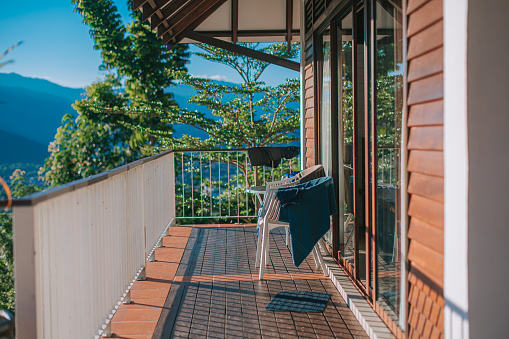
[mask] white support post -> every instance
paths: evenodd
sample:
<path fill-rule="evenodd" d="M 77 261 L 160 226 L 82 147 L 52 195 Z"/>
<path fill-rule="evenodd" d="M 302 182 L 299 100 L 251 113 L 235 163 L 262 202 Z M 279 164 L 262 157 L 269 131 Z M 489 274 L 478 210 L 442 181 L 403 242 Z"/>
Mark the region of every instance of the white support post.
<path fill-rule="evenodd" d="M 301 154 L 300 152 L 301 160 L 300 169 L 303 170 L 306 165 L 305 158 L 306 153 L 305 130 L 305 69 L 305 33 L 303 28 L 305 27 L 305 12 L 304 14 L 305 3 L 304 5 L 305 0 L 299 1 L 300 7 L 300 54 L 301 58 L 300 63 L 300 125 L 300 132 Z"/>
<path fill-rule="evenodd" d="M 13 208 L 14 242 L 15 278 L 16 302 L 16 326 L 18 339 L 31 339 L 38 338 L 37 333 L 38 320 L 37 317 L 37 310 L 38 306 L 37 299 L 36 260 L 37 253 L 34 240 L 34 210 L 33 206 L 17 206 Z"/>
<path fill-rule="evenodd" d="M 444 297 L 445 301 L 444 320 L 444 326 L 445 338 L 458 338 L 465 339 L 469 337 L 468 302 L 468 176 L 467 101 L 467 32 L 468 0 L 456 0 L 454 1 L 444 1 Z"/>

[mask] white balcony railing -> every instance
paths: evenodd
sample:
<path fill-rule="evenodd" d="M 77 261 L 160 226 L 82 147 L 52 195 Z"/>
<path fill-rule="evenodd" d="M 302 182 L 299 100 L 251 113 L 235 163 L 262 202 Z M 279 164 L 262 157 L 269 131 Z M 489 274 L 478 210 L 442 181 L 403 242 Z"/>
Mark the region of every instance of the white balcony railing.
<path fill-rule="evenodd" d="M 194 219 L 210 219 L 226 221 L 246 221 L 257 217 L 257 201 L 254 195 L 247 192 L 246 188 L 253 186 L 264 186 L 268 182 L 281 179 L 284 174 L 300 169 L 300 158 L 283 159 L 277 168 L 271 168 L 261 167 L 253 168 L 250 164 L 246 149 L 222 149 L 220 150 L 189 150 L 175 151 L 176 209 L 176 218 L 185 220 Z"/>
<path fill-rule="evenodd" d="M 141 160 L 99 175 L 78 181 L 16 201 L 13 208 L 14 220 L 15 281 L 17 294 L 16 303 L 16 313 L 18 338 L 92 338 L 102 332 L 131 286 L 144 267 L 148 258 L 174 216 L 174 154 L 170 152 Z"/>
<path fill-rule="evenodd" d="M 109 322 L 124 299 L 129 297 L 130 288 L 139 275 L 143 276 L 145 265 L 170 225 L 175 219 L 248 218 L 255 216 L 256 207 L 255 198 L 246 194 L 246 187 L 280 179 L 283 174 L 299 168 L 299 160 L 285 161 L 277 170 L 260 169 L 256 171 L 249 165 L 246 150 L 182 150 L 167 152 L 135 162 L 107 172 L 25 197 L 13 202 L 16 305 L 16 326 L 19 339 L 48 338 L 92 338 L 109 331 Z"/>

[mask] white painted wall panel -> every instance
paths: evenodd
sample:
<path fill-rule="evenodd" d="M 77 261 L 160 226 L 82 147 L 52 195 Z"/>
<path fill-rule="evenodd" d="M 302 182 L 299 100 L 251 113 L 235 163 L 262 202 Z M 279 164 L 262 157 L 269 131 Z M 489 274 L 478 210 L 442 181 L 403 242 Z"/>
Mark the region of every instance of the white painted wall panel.
<path fill-rule="evenodd" d="M 101 181 L 73 190 L 43 201 L 34 206 L 14 208 L 17 274 L 17 304 L 23 317 L 17 317 L 17 328 L 21 329 L 17 338 L 92 338 L 116 309 L 123 295 L 145 263 L 148 254 L 156 244 L 174 215 L 174 183 L 173 154 L 169 154 Z M 19 245 L 31 240 L 33 247 Z M 31 279 L 35 284 L 20 283 Z M 25 264 L 24 270 L 20 269 L 19 264 Z M 30 304 L 33 310 L 23 306 Z"/>

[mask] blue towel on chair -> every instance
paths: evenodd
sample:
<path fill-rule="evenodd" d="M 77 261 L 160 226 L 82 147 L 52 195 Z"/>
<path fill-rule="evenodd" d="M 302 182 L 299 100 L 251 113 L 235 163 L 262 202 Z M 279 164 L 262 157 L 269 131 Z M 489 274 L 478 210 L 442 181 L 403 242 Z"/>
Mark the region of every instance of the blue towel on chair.
<path fill-rule="evenodd" d="M 281 188 L 277 191 L 276 195 L 281 203 L 280 216 L 278 220 L 289 223 L 290 229 L 293 262 L 298 267 L 306 258 L 312 250 L 315 245 L 325 234 L 330 228 L 330 215 L 336 214 L 337 210 L 332 177 L 323 177 L 293 187 Z"/>

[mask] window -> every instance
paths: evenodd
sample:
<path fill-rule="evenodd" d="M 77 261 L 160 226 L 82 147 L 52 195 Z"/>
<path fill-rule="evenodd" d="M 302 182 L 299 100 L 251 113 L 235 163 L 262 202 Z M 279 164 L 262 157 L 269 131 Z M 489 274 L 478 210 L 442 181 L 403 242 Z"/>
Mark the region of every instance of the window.
<path fill-rule="evenodd" d="M 401 176 L 402 170 L 401 149 L 402 108 L 403 102 L 402 87 L 402 11 L 395 3 L 384 0 L 365 0 L 361 1 L 345 1 L 339 14 L 327 21 L 324 29 L 319 32 L 317 53 L 319 109 L 318 127 L 319 133 L 319 158 L 327 174 L 333 176 L 337 189 L 338 215 L 332 219 L 331 228 L 325 239 L 368 297 L 380 307 L 400 328 L 399 318 L 403 319 L 402 276 L 404 260 L 401 256 Z"/>

